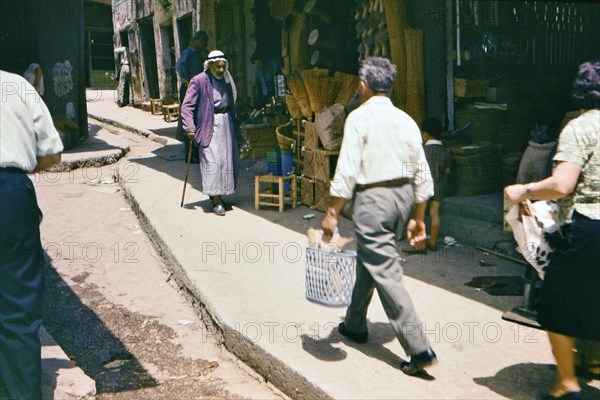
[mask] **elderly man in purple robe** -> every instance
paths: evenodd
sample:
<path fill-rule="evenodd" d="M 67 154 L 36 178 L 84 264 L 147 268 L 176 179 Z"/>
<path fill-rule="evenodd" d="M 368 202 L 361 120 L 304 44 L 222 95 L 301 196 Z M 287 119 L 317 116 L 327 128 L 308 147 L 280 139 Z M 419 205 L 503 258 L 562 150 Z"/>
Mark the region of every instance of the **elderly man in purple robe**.
<path fill-rule="evenodd" d="M 181 109 L 183 127 L 187 135 L 199 145 L 199 154 L 203 193 L 209 196 L 212 201 L 213 211 L 216 215 L 225 216 L 225 209 L 222 196 L 234 194 L 236 188 L 239 166 L 239 141 L 243 140 L 237 118 L 235 103 L 237 96 L 237 90 L 233 79 L 228 70 L 228 62 L 222 51 L 214 50 L 209 55 L 204 64 L 204 71 L 191 79 Z"/>

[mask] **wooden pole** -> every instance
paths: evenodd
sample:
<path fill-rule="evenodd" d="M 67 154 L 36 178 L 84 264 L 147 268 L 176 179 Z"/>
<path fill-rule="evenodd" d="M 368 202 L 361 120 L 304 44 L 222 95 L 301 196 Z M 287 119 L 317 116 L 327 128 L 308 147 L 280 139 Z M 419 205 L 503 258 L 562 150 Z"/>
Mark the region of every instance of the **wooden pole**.
<path fill-rule="evenodd" d="M 520 259 L 494 251 L 494 250 L 489 249 L 479 246 L 475 246 L 475 249 L 495 255 L 501 258 L 507 259 L 507 260 L 524 265 L 529 266 L 530 264 L 524 260 Z"/>

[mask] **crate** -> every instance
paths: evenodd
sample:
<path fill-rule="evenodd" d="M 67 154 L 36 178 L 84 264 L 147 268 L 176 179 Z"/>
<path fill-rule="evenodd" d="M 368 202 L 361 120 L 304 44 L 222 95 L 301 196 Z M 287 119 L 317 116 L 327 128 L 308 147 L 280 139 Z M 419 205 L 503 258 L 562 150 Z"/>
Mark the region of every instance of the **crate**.
<path fill-rule="evenodd" d="M 319 181 L 324 182 L 331 180 L 333 178 L 339 156 L 339 151 L 332 151 L 306 148 L 304 152 L 304 169 L 303 173 L 304 175 Z"/>
<path fill-rule="evenodd" d="M 315 201 L 315 180 L 305 177 L 301 177 L 300 184 L 300 199 L 301 203 L 307 206 L 313 208 Z"/>
<path fill-rule="evenodd" d="M 336 252 L 310 247 L 306 249 L 305 288 L 305 295 L 308 300 L 327 306 L 340 307 L 349 305 L 351 300 L 356 274 L 356 253 L 352 252 Z"/>
<path fill-rule="evenodd" d="M 331 201 L 330 190 L 330 181 L 323 182 L 319 181 L 315 181 L 315 185 L 314 204 L 312 208 L 318 211 L 322 212 L 326 212 L 329 206 Z"/>
<path fill-rule="evenodd" d="M 454 78 L 454 93 L 455 97 L 469 98 L 474 97 L 486 97 L 488 92 L 489 84 L 489 80 L 477 80 L 458 78 Z"/>
<path fill-rule="evenodd" d="M 317 130 L 314 122 L 306 121 L 304 128 L 304 147 L 308 149 L 317 149 L 322 148 Z"/>

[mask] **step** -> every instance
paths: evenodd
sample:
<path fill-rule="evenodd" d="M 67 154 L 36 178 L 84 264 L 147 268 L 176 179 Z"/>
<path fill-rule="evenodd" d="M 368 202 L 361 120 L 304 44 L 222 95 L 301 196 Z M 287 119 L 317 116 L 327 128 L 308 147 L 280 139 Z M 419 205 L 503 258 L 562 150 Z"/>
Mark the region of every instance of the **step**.
<path fill-rule="evenodd" d="M 496 194 L 458 197 L 446 197 L 443 201 L 441 210 L 441 214 L 445 215 L 449 214 L 484 221 L 499 225 L 502 229 L 503 217 L 503 196 L 501 192 Z"/>

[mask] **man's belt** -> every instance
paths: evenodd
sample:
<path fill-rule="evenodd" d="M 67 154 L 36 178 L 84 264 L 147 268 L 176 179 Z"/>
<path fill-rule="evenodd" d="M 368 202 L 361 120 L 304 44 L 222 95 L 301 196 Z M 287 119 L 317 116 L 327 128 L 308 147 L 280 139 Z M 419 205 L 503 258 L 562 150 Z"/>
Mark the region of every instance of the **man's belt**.
<path fill-rule="evenodd" d="M 363 185 L 359 184 L 355 185 L 355 190 L 358 192 L 368 189 L 382 187 L 399 187 L 404 185 L 410 183 L 410 178 L 399 178 L 397 179 L 377 182 Z"/>
<path fill-rule="evenodd" d="M 225 114 L 229 111 L 229 107 L 224 107 L 222 108 L 215 108 L 214 111 L 215 114 Z"/>
<path fill-rule="evenodd" d="M 27 172 L 22 169 L 15 167 L 1 167 L 0 170 L 0 172 L 14 173 L 27 174 Z"/>

